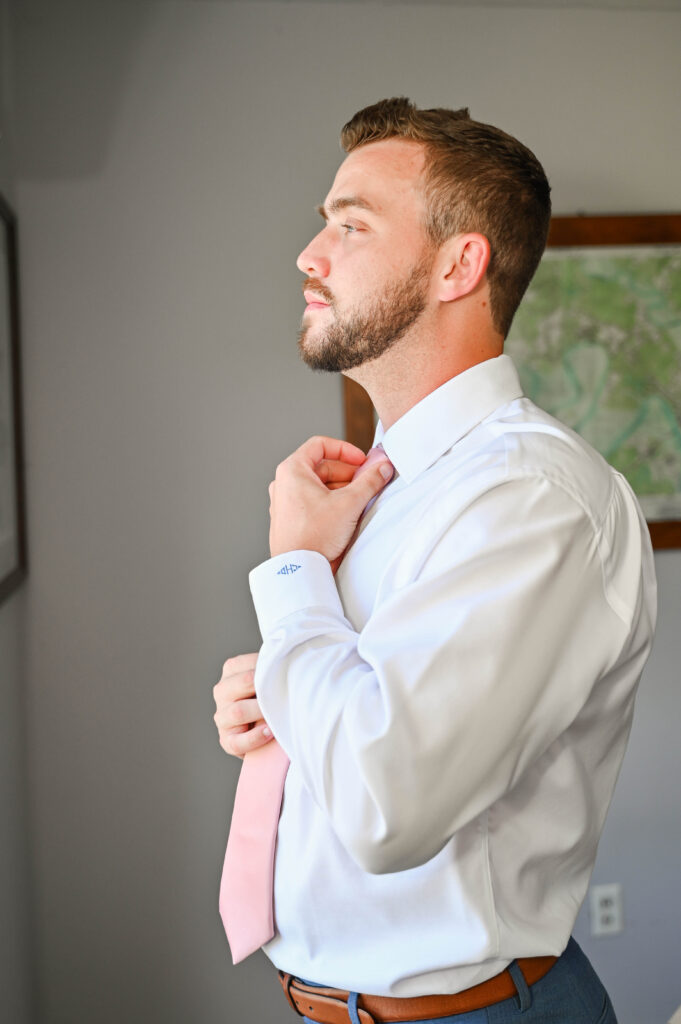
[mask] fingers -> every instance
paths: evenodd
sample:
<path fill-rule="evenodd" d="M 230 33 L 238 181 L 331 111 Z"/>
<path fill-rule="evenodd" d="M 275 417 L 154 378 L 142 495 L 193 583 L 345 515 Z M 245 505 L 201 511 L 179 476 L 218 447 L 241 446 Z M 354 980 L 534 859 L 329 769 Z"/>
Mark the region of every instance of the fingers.
<path fill-rule="evenodd" d="M 387 462 L 392 467 L 387 455 L 381 446 L 377 446 L 369 452 L 364 462 L 359 467 L 354 470 L 353 478 L 355 479 L 363 475 L 373 467 L 378 465 L 383 462 Z"/>
<path fill-rule="evenodd" d="M 214 720 L 219 729 L 228 729 L 244 727 L 249 727 L 263 718 L 257 699 L 249 698 L 222 703 L 218 706 L 214 716 Z"/>
<path fill-rule="evenodd" d="M 376 450 L 368 456 L 366 460 L 355 472 L 350 486 L 366 503 L 385 486 L 394 474 L 394 468 L 387 456 L 382 450 Z"/>
<path fill-rule="evenodd" d="M 246 671 L 255 669 L 258 658 L 258 653 L 249 653 L 236 656 L 227 660 L 224 664 L 223 669 L 222 679 Z"/>
<path fill-rule="evenodd" d="M 346 548 L 351 539 L 362 511 L 392 475 L 393 469 L 384 453 L 378 453 L 379 461 L 375 463 L 353 444 L 331 438 L 317 437 L 311 439 L 277 467 L 274 484 L 270 486 L 270 552 L 273 557 L 287 551 L 306 550 L 319 552 L 333 564 Z M 369 467 L 357 476 L 349 471 L 365 466 Z"/>
<path fill-rule="evenodd" d="M 323 436 L 316 436 L 311 438 L 298 448 L 295 454 L 300 456 L 309 464 L 316 465 L 325 460 L 332 460 L 347 463 L 354 466 L 360 466 L 364 461 L 366 456 L 362 450 L 349 442 Z"/>
<path fill-rule="evenodd" d="M 324 460 L 315 467 L 315 471 L 320 480 L 328 486 L 330 490 L 346 484 L 352 480 L 353 476 L 357 471 L 356 465 L 338 461 Z"/>
<path fill-rule="evenodd" d="M 218 711 L 222 710 L 230 704 L 248 698 L 255 697 L 254 676 L 254 669 L 231 676 L 223 676 L 213 689 L 213 694 Z M 242 724 L 236 722 L 232 724 Z"/>
<path fill-rule="evenodd" d="M 311 470 L 330 491 L 343 487 L 351 481 L 355 473 L 368 463 L 367 457 L 361 449 L 348 442 L 321 436 L 309 439 L 277 467 L 275 480 L 270 483 L 268 489 L 271 513 L 276 484 L 291 474 L 298 472 L 304 466 L 308 474 Z"/>
<path fill-rule="evenodd" d="M 267 743 L 272 737 L 255 696 L 254 677 L 258 654 L 253 653 L 235 657 L 225 662 L 221 678 L 213 690 L 216 707 L 214 719 L 218 732 L 220 744 L 226 752 L 235 756 L 242 757 L 249 751 Z"/>
<path fill-rule="evenodd" d="M 273 738 L 271 731 L 263 719 L 262 719 L 251 728 L 241 727 L 230 730 L 224 730 L 219 733 L 219 741 L 222 748 L 230 755 L 242 758 L 251 751 L 259 748 L 270 742 Z"/>
<path fill-rule="evenodd" d="M 315 467 L 315 471 L 320 480 L 331 490 L 344 486 L 349 482 L 363 475 L 374 467 L 379 468 L 384 483 L 392 477 L 394 471 L 387 455 L 380 447 L 372 450 L 360 465 L 353 464 L 337 460 L 326 459 Z M 386 465 L 390 468 L 390 472 L 381 470 L 380 465 Z"/>

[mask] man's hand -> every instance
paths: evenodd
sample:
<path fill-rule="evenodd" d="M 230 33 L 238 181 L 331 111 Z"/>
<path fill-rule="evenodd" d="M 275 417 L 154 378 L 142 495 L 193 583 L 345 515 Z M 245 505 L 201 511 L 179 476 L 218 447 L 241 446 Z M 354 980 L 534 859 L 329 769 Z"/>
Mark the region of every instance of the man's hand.
<path fill-rule="evenodd" d="M 220 744 L 227 753 L 241 758 L 250 751 L 264 745 L 272 739 L 272 734 L 263 718 L 257 699 L 255 698 L 254 675 L 258 655 L 254 653 L 237 656 L 225 662 L 221 679 L 213 689 L 216 706 L 214 720 L 218 729 Z"/>
<path fill-rule="evenodd" d="M 294 550 L 312 550 L 324 555 L 333 566 L 342 555 L 351 539 L 362 512 L 368 503 L 393 476 L 393 468 L 386 455 L 376 456 L 364 472 L 356 473 L 367 459 L 362 450 L 347 442 L 324 437 L 313 437 L 277 467 L 276 478 L 270 485 L 270 550 L 272 556 Z"/>

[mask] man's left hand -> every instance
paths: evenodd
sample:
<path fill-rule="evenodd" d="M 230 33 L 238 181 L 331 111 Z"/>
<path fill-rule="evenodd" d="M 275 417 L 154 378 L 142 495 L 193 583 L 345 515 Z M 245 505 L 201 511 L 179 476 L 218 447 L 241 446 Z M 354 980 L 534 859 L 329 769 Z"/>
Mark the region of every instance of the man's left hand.
<path fill-rule="evenodd" d="M 368 503 L 392 477 L 394 470 L 387 456 L 377 458 L 365 471 L 354 475 L 367 458 L 362 451 L 348 442 L 325 437 L 313 437 L 277 467 L 275 479 L 270 485 L 270 551 L 272 556 L 294 550 L 312 550 L 324 555 L 333 566 L 342 555 L 350 541 L 362 512 Z"/>

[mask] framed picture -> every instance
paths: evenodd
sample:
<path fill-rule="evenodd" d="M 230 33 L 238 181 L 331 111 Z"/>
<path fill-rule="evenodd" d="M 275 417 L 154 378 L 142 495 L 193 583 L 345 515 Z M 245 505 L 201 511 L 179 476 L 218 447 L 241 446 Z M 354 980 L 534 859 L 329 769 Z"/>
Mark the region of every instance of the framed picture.
<path fill-rule="evenodd" d="M 681 547 L 681 215 L 553 217 L 547 250 L 517 313 L 505 347 L 518 368 L 525 393 L 535 402 L 586 438 L 612 465 L 626 476 L 640 500 L 655 548 Z M 370 400 L 357 385 L 345 381 L 346 436 L 361 447 L 370 446 L 373 429 Z"/>
<path fill-rule="evenodd" d="M 0 601 L 4 600 L 18 585 L 26 574 L 27 562 L 24 495 L 21 392 L 19 314 L 16 227 L 15 216 L 5 200 L 0 196 Z"/>
<path fill-rule="evenodd" d="M 644 511 L 655 547 L 681 547 L 681 215 L 560 217 L 552 219 L 547 250 L 516 315 L 506 346 L 518 368 L 525 393 L 535 402 L 586 438 L 631 484 Z"/>

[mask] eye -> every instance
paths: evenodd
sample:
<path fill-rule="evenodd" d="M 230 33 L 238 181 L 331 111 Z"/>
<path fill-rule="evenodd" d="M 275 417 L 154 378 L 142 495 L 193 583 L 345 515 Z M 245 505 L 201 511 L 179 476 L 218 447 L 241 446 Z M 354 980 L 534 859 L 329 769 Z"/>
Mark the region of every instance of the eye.
<path fill-rule="evenodd" d="M 354 224 L 345 223 L 340 225 L 343 230 L 348 234 L 357 232 L 359 229 Z"/>

